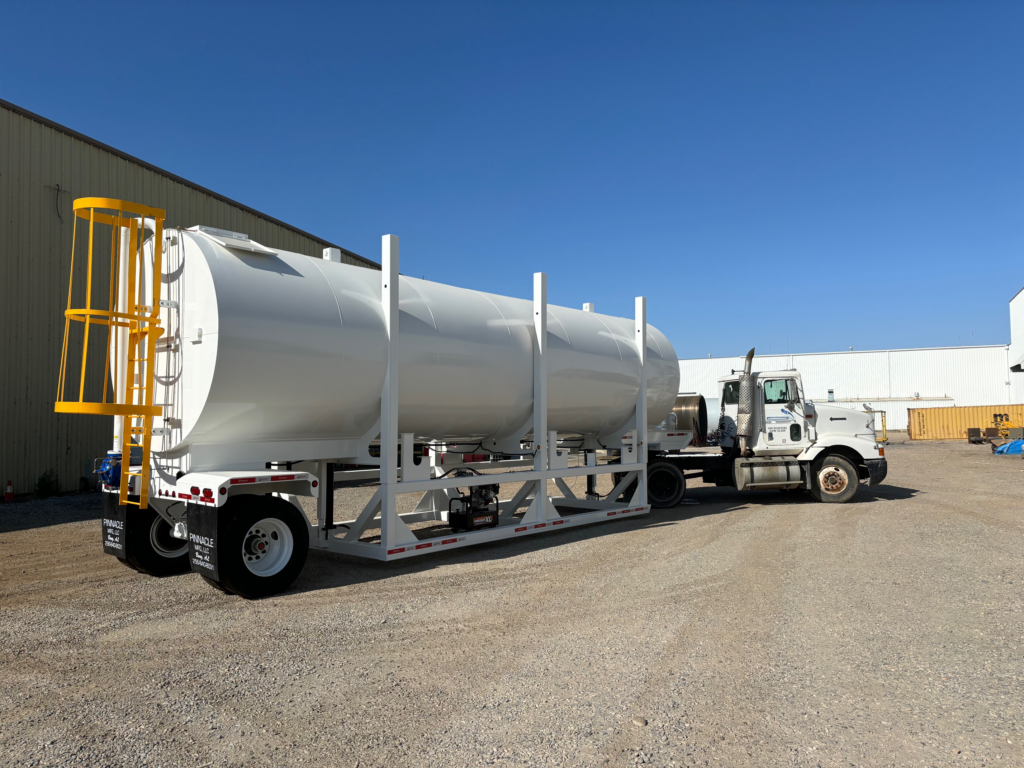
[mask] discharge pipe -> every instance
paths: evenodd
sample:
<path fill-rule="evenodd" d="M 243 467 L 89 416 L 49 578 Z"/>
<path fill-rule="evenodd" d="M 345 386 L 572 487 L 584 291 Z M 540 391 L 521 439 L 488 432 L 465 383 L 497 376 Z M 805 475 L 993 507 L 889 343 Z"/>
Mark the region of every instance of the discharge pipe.
<path fill-rule="evenodd" d="M 752 363 L 756 350 L 752 348 L 746 355 L 743 371 L 739 380 L 739 386 L 737 416 L 737 435 L 739 442 L 740 455 L 745 457 L 750 455 L 750 445 L 754 432 L 754 406 L 755 392 L 754 381 L 751 373 Z"/>

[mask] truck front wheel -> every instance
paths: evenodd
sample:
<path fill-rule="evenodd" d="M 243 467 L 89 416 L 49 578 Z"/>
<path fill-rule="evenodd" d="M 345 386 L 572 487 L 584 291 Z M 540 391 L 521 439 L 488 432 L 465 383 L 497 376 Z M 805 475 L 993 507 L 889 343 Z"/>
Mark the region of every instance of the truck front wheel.
<path fill-rule="evenodd" d="M 685 494 L 685 478 L 682 472 L 674 463 L 666 461 L 658 461 L 650 464 L 647 471 L 648 498 L 653 508 L 669 508 L 677 506 Z"/>
<path fill-rule="evenodd" d="M 859 477 L 857 469 L 850 460 L 840 455 L 832 454 L 813 464 L 811 470 L 813 474 L 811 494 L 817 501 L 825 503 L 844 503 L 853 499 L 859 489 Z"/>
<path fill-rule="evenodd" d="M 230 591 L 248 599 L 260 598 L 281 592 L 288 588 L 298 575 L 305 563 L 309 546 L 309 523 L 292 504 L 280 498 L 269 496 L 239 496 L 223 509 L 232 510 L 223 530 L 218 550 L 221 583 Z"/>

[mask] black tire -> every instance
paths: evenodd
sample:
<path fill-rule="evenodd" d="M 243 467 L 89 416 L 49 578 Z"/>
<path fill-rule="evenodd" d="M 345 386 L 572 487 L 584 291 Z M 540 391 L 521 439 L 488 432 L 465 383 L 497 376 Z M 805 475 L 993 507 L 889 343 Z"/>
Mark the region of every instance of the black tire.
<path fill-rule="evenodd" d="M 226 594 L 234 594 L 229 590 L 222 584 L 204 575 L 200 577 L 205 581 L 211 586 L 220 591 Z"/>
<path fill-rule="evenodd" d="M 817 502 L 828 503 L 846 503 L 853 499 L 859 488 L 859 475 L 856 466 L 846 457 L 836 454 L 831 454 L 813 463 L 811 470 L 813 474 L 811 493 Z"/>
<path fill-rule="evenodd" d="M 655 461 L 648 466 L 647 475 L 648 499 L 652 507 L 657 509 L 670 508 L 677 506 L 685 494 L 686 487 L 685 478 L 681 470 L 673 462 L 665 461 Z"/>
<path fill-rule="evenodd" d="M 222 514 L 227 513 L 223 526 L 217 554 L 221 583 L 227 590 L 249 599 L 257 599 L 282 592 L 290 586 L 303 568 L 309 550 L 309 523 L 291 503 L 277 497 L 244 495 L 231 500 L 222 510 Z"/>
<path fill-rule="evenodd" d="M 130 524 L 126 526 L 126 563 L 140 572 L 157 577 L 176 575 L 190 571 L 188 542 L 171 536 L 171 526 L 152 508 L 139 509 L 133 506 L 129 506 L 126 514 L 131 516 Z"/>

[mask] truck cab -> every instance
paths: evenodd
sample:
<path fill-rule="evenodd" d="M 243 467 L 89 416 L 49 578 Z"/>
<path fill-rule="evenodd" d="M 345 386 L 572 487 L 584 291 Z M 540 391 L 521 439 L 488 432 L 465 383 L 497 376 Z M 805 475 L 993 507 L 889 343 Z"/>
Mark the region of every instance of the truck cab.
<path fill-rule="evenodd" d="M 742 490 L 771 489 L 808 492 L 820 503 L 844 503 L 854 499 L 862 481 L 871 486 L 883 481 L 888 471 L 883 446 L 878 443 L 872 414 L 807 400 L 800 373 L 795 370 L 753 372 L 748 369 L 719 379 L 719 413 L 709 414 L 709 428 L 717 430 L 720 453 L 652 450 L 649 456 L 648 482 L 652 506 L 675 506 L 685 493 L 685 479 L 690 478 Z M 744 386 L 747 393 L 746 418 L 740 417 Z M 747 365 L 754 355 L 751 349 Z"/>

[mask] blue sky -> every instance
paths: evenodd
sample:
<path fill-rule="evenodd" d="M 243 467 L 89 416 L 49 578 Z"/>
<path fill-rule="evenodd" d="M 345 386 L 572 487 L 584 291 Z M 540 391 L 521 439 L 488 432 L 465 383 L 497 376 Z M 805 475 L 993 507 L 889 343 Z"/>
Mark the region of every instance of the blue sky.
<path fill-rule="evenodd" d="M 529 297 L 534 270 L 549 273 L 549 301 L 574 307 L 591 300 L 601 312 L 631 316 L 634 295 L 648 296 L 649 319 L 670 337 L 680 357 L 741 354 L 748 349 L 797 352 L 1009 342 L 1007 301 L 1024 283 L 1024 4 L 1007 2 L 373 3 L 293 4 L 5 5 L 0 65 L 1 97 L 369 257 L 379 259 L 381 234 L 401 235 L 403 273 L 481 290 Z"/>

